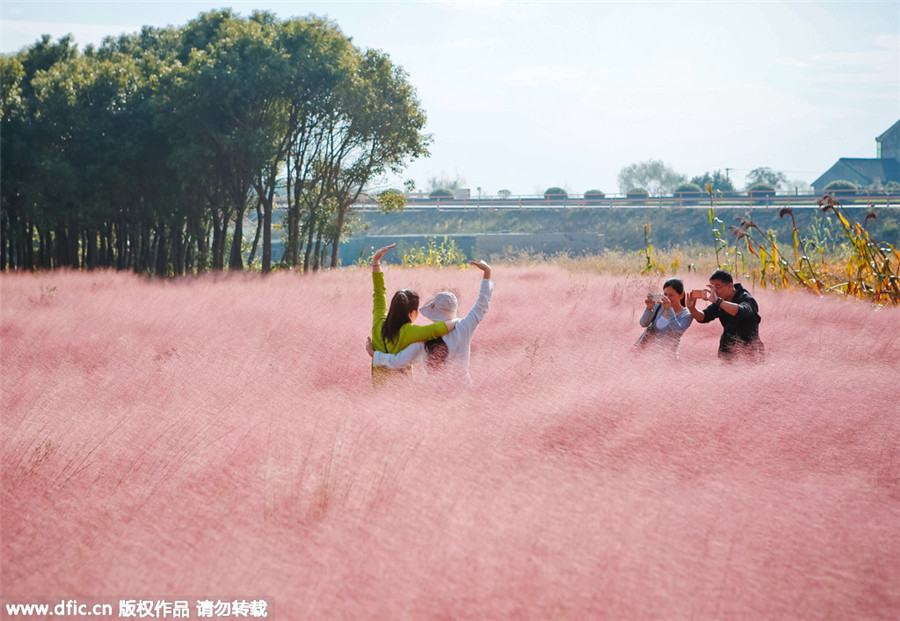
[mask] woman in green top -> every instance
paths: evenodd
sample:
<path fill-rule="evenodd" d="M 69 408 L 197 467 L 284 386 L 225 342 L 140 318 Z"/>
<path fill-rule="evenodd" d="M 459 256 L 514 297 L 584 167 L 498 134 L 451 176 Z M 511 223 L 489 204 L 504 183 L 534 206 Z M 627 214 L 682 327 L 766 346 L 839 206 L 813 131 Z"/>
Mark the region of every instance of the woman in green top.
<path fill-rule="evenodd" d="M 372 267 L 374 292 L 373 297 L 373 323 L 371 339 L 375 350 L 392 354 L 396 354 L 415 342 L 432 340 L 443 336 L 455 327 L 457 320 L 438 322 L 422 326 L 413 323 L 418 315 L 419 298 L 415 291 L 407 289 L 397 291 L 392 298 L 389 310 L 386 301 L 386 289 L 380 261 L 384 254 L 397 244 L 392 244 L 378 250 L 374 255 Z M 373 380 L 377 383 L 396 372 L 386 368 L 372 366 Z"/>

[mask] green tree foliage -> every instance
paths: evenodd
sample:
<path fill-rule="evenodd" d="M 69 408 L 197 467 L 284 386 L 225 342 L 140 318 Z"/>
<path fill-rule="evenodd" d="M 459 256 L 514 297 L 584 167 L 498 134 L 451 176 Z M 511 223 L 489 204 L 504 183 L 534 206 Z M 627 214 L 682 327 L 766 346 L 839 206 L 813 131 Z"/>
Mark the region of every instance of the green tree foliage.
<path fill-rule="evenodd" d="M 646 161 L 629 165 L 620 171 L 618 177 L 619 192 L 626 193 L 637 188 L 645 188 L 651 195 L 658 196 L 671 194 L 675 188 L 686 180 L 685 176 L 666 166 L 663 161 L 650 159 Z"/>
<path fill-rule="evenodd" d="M 674 192 L 675 194 L 686 193 L 699 193 L 704 191 L 701 186 L 692 182 L 681 184 L 675 188 Z"/>
<path fill-rule="evenodd" d="M 560 187 L 552 187 L 545 190 L 544 195 L 545 199 L 566 199 L 568 196 L 566 190 Z"/>
<path fill-rule="evenodd" d="M 747 192 L 755 195 L 759 195 L 763 196 L 768 195 L 774 195 L 776 188 L 774 185 L 767 183 L 763 182 L 755 183 L 747 188 Z"/>
<path fill-rule="evenodd" d="M 747 193 L 755 199 L 759 198 L 762 200 L 755 200 L 752 202 L 759 204 L 768 202 L 767 199 L 775 195 L 776 189 L 774 185 L 762 182 L 759 182 L 752 185 L 747 188 Z"/>
<path fill-rule="evenodd" d="M 383 191 L 376 196 L 376 201 L 382 213 L 388 213 L 403 210 L 406 204 L 406 195 L 396 189 L 389 189 Z"/>
<path fill-rule="evenodd" d="M 712 189 L 722 192 L 733 192 L 735 189 L 730 179 L 727 175 L 723 174 L 718 170 L 711 173 L 707 172 L 702 175 L 694 177 L 689 182 L 695 184 L 701 188 L 706 188 L 708 183 L 712 183 Z"/>
<path fill-rule="evenodd" d="M 845 180 L 834 180 L 826 185 L 824 189 L 827 192 L 855 192 L 858 186 L 852 182 Z"/>
<path fill-rule="evenodd" d="M 455 191 L 463 188 L 466 183 L 465 179 L 458 175 L 452 178 L 445 174 L 438 176 L 433 176 L 428 179 L 426 186 L 426 190 L 430 194 L 435 191 L 440 190 L 450 191 L 451 195 Z"/>
<path fill-rule="evenodd" d="M 334 23 L 315 18 L 280 21 L 270 13 L 256 12 L 246 19 L 227 9 L 206 12 L 182 27 L 145 28 L 79 54 L 69 37 L 53 42 L 47 37 L 17 54 L 0 56 L 3 174 L 1 268 L 28 269 L 63 266 L 111 267 L 161 274 L 244 267 L 244 216 L 257 212 L 252 259 L 261 239 L 263 271 L 273 268 L 271 236 L 276 195 L 287 201 L 284 265 L 322 266 L 331 247 L 333 265 L 343 230 L 351 221 L 350 207 L 366 187 L 387 172 L 400 172 L 411 159 L 424 155 L 430 138 L 422 133 L 426 119 L 406 74 L 380 52 L 357 49 Z"/>
<path fill-rule="evenodd" d="M 768 167 L 761 167 L 753 170 L 746 176 L 748 192 L 751 186 L 761 183 L 770 185 L 775 188 L 787 184 L 788 181 L 786 176 L 783 172 L 775 171 Z"/>
<path fill-rule="evenodd" d="M 605 197 L 605 193 L 601 191 L 596 189 L 585 191 L 584 196 L 585 200 L 589 203 L 602 201 Z"/>

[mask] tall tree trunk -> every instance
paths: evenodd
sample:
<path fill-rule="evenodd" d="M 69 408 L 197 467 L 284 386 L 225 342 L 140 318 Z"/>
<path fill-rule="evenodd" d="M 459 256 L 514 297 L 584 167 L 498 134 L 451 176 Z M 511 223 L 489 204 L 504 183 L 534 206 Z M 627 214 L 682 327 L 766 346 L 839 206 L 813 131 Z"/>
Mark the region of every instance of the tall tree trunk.
<path fill-rule="evenodd" d="M 54 238 L 54 249 L 55 253 L 54 268 L 62 266 L 68 266 L 69 264 L 67 253 L 69 246 L 65 227 L 62 220 L 58 220 Z"/>
<path fill-rule="evenodd" d="M 194 231 L 194 235 L 196 239 L 197 249 L 197 258 L 195 263 L 197 272 L 208 269 L 210 265 L 210 241 L 209 237 L 211 232 L 211 228 L 208 223 L 205 225 L 198 216 L 195 222 Z"/>
<path fill-rule="evenodd" d="M 174 273 L 175 277 L 184 275 L 185 269 L 184 244 L 184 236 L 183 234 L 184 224 L 179 221 L 179 225 L 172 225 L 172 260 Z"/>
<path fill-rule="evenodd" d="M 167 227 L 161 224 L 157 229 L 157 241 L 155 267 L 156 275 L 164 277 L 169 276 L 168 264 L 169 266 L 168 247 L 169 249 Z"/>
<path fill-rule="evenodd" d="M 263 225 L 262 208 L 262 198 L 259 198 L 256 205 L 257 223 L 253 241 L 247 263 L 248 267 L 252 266 L 256 253 L 261 235 Z"/>
<path fill-rule="evenodd" d="M 218 210 L 213 213 L 213 227 L 212 256 L 213 260 L 212 264 L 213 270 L 224 270 L 224 256 L 225 240 L 227 228 L 227 219 L 219 217 Z"/>
<path fill-rule="evenodd" d="M 6 210 L 0 210 L 0 271 L 6 271 L 8 266 L 13 263 L 14 247 L 13 222 L 15 219 L 11 217 Z"/>
<path fill-rule="evenodd" d="M 52 269 L 55 250 L 54 249 L 54 241 L 52 231 L 48 230 L 43 231 L 39 230 L 40 247 L 39 248 L 39 264 L 41 268 L 47 270 Z"/>
<path fill-rule="evenodd" d="M 293 199 L 289 200 L 288 211 L 288 243 L 285 250 L 286 262 L 292 267 L 298 267 L 301 248 L 301 232 L 300 189 L 301 185 L 295 182 Z"/>
<path fill-rule="evenodd" d="M 307 225 L 308 231 L 306 242 L 306 246 L 304 254 L 303 269 L 304 272 L 308 272 L 310 267 L 310 255 L 313 245 L 313 241 L 316 230 L 315 221 L 315 211 L 311 209 Z"/>
<path fill-rule="evenodd" d="M 120 219 L 113 224 L 114 229 L 116 253 L 117 253 L 116 262 L 116 268 L 119 270 L 124 270 L 128 268 L 129 255 L 130 251 L 128 240 L 129 234 L 128 229 Z"/>
<path fill-rule="evenodd" d="M 136 271 L 139 273 L 145 273 L 149 270 L 153 247 L 153 241 L 150 229 L 148 225 L 142 223 L 140 234 L 140 250 L 136 265 Z"/>
<path fill-rule="evenodd" d="M 104 223 L 103 227 L 98 230 L 99 249 L 98 256 L 98 267 L 109 267 L 109 238 L 108 234 L 107 223 Z"/>
<path fill-rule="evenodd" d="M 274 195 L 267 197 L 263 206 L 263 243 L 262 266 L 262 273 L 268 273 L 271 271 L 272 257 L 272 217 L 274 205 Z"/>
<path fill-rule="evenodd" d="M 235 228 L 232 240 L 231 254 L 229 264 L 229 269 L 242 270 L 243 268 L 242 246 L 243 236 L 243 226 L 244 208 L 242 205 L 238 210 L 235 220 Z"/>
<path fill-rule="evenodd" d="M 99 254 L 98 239 L 99 235 L 97 231 L 87 227 L 84 231 L 83 254 L 84 259 L 83 263 L 86 268 L 90 270 L 98 268 L 99 263 Z"/>
<path fill-rule="evenodd" d="M 70 258 L 70 266 L 74 269 L 78 270 L 81 266 L 80 255 L 80 236 L 77 232 L 73 231 L 74 227 L 71 227 L 67 233 L 68 249 L 68 254 Z"/>
<path fill-rule="evenodd" d="M 346 214 L 349 208 L 349 204 L 345 204 L 345 202 L 341 201 L 338 206 L 338 212 L 336 222 L 336 227 L 334 235 L 331 241 L 332 246 L 331 263 L 331 267 L 334 268 L 339 265 L 339 247 Z"/>

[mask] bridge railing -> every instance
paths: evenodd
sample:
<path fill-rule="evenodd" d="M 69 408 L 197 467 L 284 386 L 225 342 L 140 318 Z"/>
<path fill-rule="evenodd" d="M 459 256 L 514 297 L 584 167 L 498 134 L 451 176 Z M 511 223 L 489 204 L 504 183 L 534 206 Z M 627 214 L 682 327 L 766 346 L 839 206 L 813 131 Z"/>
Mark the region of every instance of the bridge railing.
<path fill-rule="evenodd" d="M 407 199 L 406 210 L 427 209 L 582 209 L 631 207 L 709 208 L 711 198 L 704 192 L 684 192 L 674 195 L 653 197 L 643 196 L 607 195 L 603 197 L 523 195 L 519 196 L 458 198 L 444 197 L 427 198 L 411 197 Z M 766 207 L 817 208 L 820 195 L 812 194 L 775 194 L 768 192 L 735 193 L 721 193 L 714 197 L 713 203 L 717 208 Z M 900 205 L 900 192 L 866 192 L 835 192 L 835 196 L 843 205 L 854 206 L 890 207 Z M 362 210 L 374 210 L 379 208 L 373 199 L 361 198 L 353 207 Z"/>

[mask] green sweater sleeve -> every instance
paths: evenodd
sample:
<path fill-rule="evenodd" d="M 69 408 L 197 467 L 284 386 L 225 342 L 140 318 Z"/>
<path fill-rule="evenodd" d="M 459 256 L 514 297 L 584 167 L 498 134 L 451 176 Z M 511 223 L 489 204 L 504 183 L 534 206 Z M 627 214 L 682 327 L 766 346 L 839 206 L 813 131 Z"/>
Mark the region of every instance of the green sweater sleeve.
<path fill-rule="evenodd" d="M 383 272 L 373 272 L 373 322 L 383 321 L 387 314 L 386 290 Z"/>
<path fill-rule="evenodd" d="M 373 313 L 372 338 L 374 347 L 380 351 L 385 351 L 384 345 L 381 336 L 381 327 L 387 315 L 386 290 L 384 280 L 384 274 L 381 272 L 373 272 Z"/>
<path fill-rule="evenodd" d="M 446 335 L 449 331 L 445 322 L 437 322 L 427 325 L 418 325 L 410 323 L 406 324 L 401 328 L 398 340 L 396 344 L 392 343 L 389 345 L 390 349 L 396 350 L 389 353 L 396 353 L 404 349 L 414 342 L 426 341 Z"/>
<path fill-rule="evenodd" d="M 440 322 L 427 325 L 406 324 L 401 328 L 396 342 L 385 343 L 381 335 L 381 328 L 387 314 L 386 290 L 383 272 L 373 272 L 373 316 L 372 339 L 374 348 L 385 353 L 398 353 L 414 342 L 426 341 L 443 336 L 449 332 L 446 323 Z"/>

